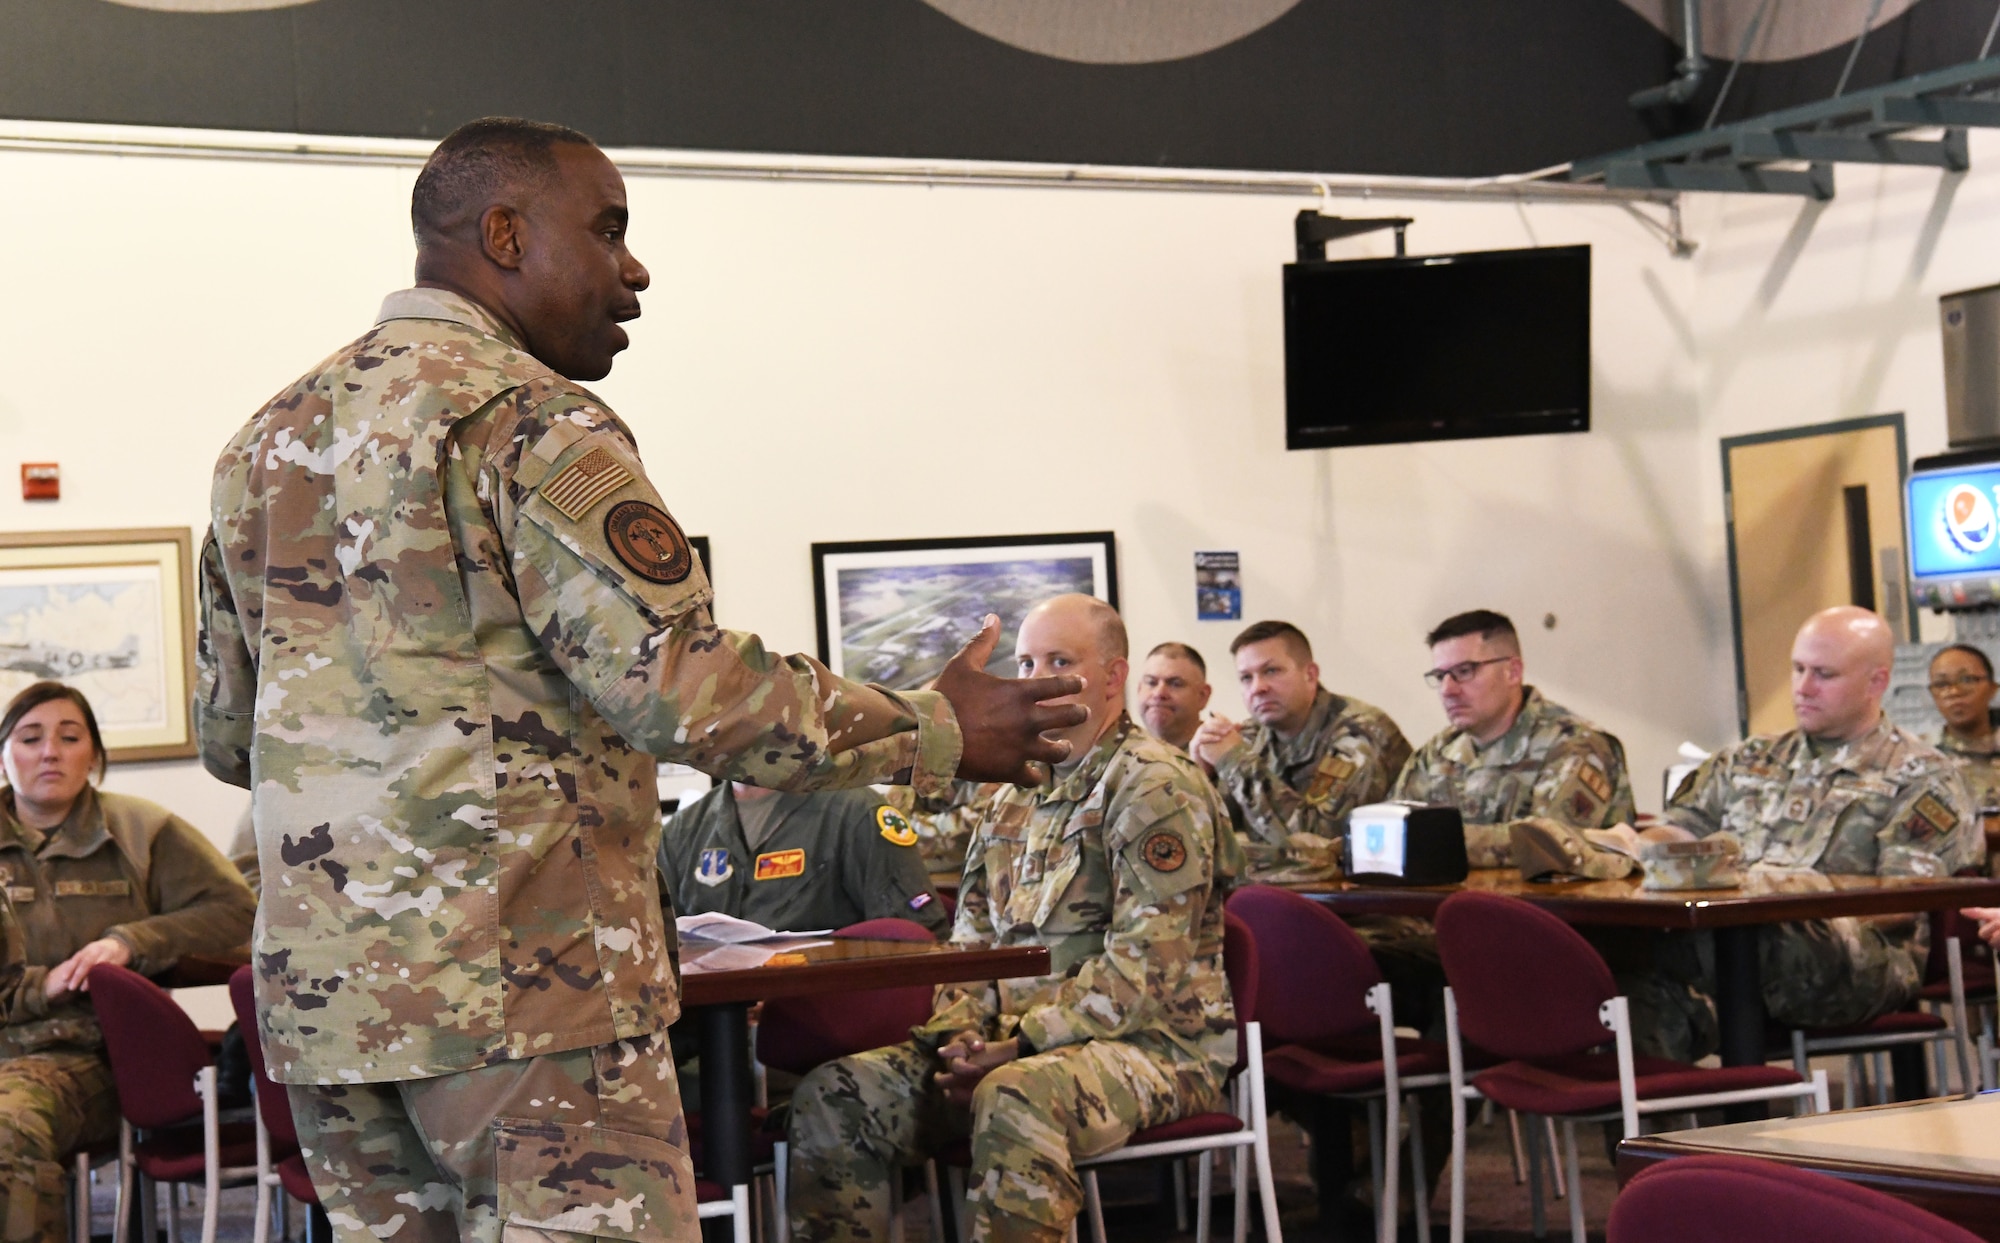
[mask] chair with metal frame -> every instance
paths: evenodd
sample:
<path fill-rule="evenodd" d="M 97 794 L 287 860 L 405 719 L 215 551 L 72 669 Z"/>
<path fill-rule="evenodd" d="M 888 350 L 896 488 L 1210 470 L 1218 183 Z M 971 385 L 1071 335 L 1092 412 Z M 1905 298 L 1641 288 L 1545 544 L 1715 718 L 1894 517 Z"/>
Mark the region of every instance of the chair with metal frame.
<path fill-rule="evenodd" d="M 1436 914 L 1438 946 L 1448 983 L 1445 999 L 1454 1135 L 1451 1194 L 1451 1241 L 1461 1243 L 1464 1236 L 1466 1101 L 1484 1098 L 1530 1116 L 1530 1194 L 1535 1234 L 1544 1233 L 1540 1161 L 1542 1117 L 1562 1120 L 1574 1243 L 1585 1243 L 1586 1235 L 1575 1136 L 1577 1122 L 1620 1121 L 1627 1136 L 1637 1136 L 1644 1117 L 1736 1104 L 1785 1100 L 1827 1108 L 1825 1073 L 1816 1070 L 1808 1081 L 1787 1069 L 1762 1065 L 1713 1068 L 1635 1054 L 1627 999 L 1619 994 L 1607 964 L 1582 936 L 1554 915 L 1519 898 L 1467 890 L 1447 898 Z M 1468 1076 L 1463 1053 L 1467 1041 L 1507 1061 Z"/>

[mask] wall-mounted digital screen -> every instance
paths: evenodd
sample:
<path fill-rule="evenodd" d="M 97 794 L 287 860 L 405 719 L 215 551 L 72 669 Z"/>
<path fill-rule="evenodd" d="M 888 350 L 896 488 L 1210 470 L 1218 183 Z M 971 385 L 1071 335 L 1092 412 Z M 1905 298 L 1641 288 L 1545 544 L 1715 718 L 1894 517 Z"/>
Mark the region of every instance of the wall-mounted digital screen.
<path fill-rule="evenodd" d="M 2000 460 L 1928 467 L 1920 461 L 1906 484 L 1906 514 L 1911 574 L 1917 603 L 1934 607 L 1959 607 L 2000 601 Z"/>

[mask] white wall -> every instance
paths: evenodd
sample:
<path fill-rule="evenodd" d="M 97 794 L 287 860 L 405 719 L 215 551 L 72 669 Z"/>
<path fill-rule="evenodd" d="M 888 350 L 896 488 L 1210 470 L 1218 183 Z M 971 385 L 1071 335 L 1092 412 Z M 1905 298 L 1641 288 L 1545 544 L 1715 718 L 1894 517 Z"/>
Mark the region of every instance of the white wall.
<path fill-rule="evenodd" d="M 2000 179 L 1963 178 L 1926 269 L 1908 282 L 1939 176 L 1916 171 L 1873 181 L 1842 170 L 1842 197 L 1829 207 L 1706 198 L 1689 202 L 1699 256 L 1677 260 L 1621 206 L 1333 202 L 1330 212 L 1413 215 L 1412 248 L 1430 251 L 1588 242 L 1594 246 L 1595 430 L 1589 435 L 1285 453 L 1279 280 L 1300 200 L 1232 195 L 632 180 L 633 245 L 655 275 L 630 350 L 600 389 L 634 427 L 654 478 L 687 529 L 713 537 L 721 619 L 790 649 L 813 648 L 812 541 L 1113 528 L 1118 533 L 1122 594 L 1136 645 L 1185 638 L 1222 666 L 1235 624 L 1193 621 L 1192 551 L 1241 550 L 1246 618 L 1289 617 L 1313 635 L 1329 685 L 1383 705 L 1417 741 L 1443 723 L 1421 674 L 1423 629 L 1460 608 L 1498 607 L 1522 623 L 1531 680 L 1625 738 L 1642 807 L 1658 806 L 1657 775 L 1684 736 L 1714 745 L 1735 732 L 1716 436 L 1898 407 L 1911 412 L 1915 453 L 1942 445 L 1934 293 L 1996 278 L 1981 232 Z M 21 460 L 60 460 L 65 499 L 37 506 L 0 493 L 0 529 L 201 525 L 214 453 L 262 400 L 367 325 L 380 295 L 407 282 L 412 252 L 404 225 L 411 170 L 72 154 L 0 153 L 0 324 L 16 381 L 0 390 L 0 472 Z M 111 784 L 160 799 L 223 837 L 243 802 L 190 763 L 127 767 Z M 1337 257 L 1388 253 L 1388 235 L 1336 245 Z M 1240 713 L 1233 686 L 1218 686 L 1217 708 Z"/>

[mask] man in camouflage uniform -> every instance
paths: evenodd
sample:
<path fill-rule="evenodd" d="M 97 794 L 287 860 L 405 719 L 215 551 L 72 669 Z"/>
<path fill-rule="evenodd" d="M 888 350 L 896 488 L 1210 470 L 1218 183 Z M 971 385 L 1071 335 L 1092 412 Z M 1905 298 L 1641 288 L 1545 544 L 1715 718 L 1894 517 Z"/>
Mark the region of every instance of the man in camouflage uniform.
<path fill-rule="evenodd" d="M 1457 807 L 1464 818 L 1468 857 L 1472 867 L 1505 867 L 1513 863 L 1509 848 L 1513 825 L 1528 818 L 1544 818 L 1581 828 L 1605 828 L 1632 819 L 1634 804 L 1620 741 L 1525 685 L 1518 636 L 1510 620 L 1498 612 L 1475 610 L 1446 619 L 1426 637 L 1433 664 L 1425 679 L 1438 690 L 1450 725 L 1419 749 L 1404 766 L 1393 787 L 1392 798 Z"/>
<path fill-rule="evenodd" d="M 1188 749 L 1213 692 L 1207 680 L 1205 660 L 1199 651 L 1184 643 L 1169 641 L 1158 644 L 1149 652 L 1138 679 L 1140 719 L 1150 734 L 1184 752 Z"/>
<path fill-rule="evenodd" d="M 1725 747 L 1684 780 L 1663 818 L 1700 836 L 1730 831 L 1741 841 L 1744 867 L 1885 876 L 1944 876 L 1978 862 L 1981 840 L 1964 784 L 1953 765 L 1932 746 L 1890 722 L 1879 710 L 1893 659 L 1893 637 L 1885 621 L 1870 611 L 1842 606 L 1817 613 L 1800 629 L 1792 650 L 1792 694 L 1799 728 L 1777 736 L 1759 736 Z M 1906 1005 L 1918 991 L 1927 954 L 1927 925 L 1914 917 L 1897 915 L 1788 923 L 1760 929 L 1759 954 L 1764 1004 L 1775 1021 L 1792 1026 L 1836 1026 L 1862 1022 Z M 1691 1060 L 1715 1047 L 1712 958 L 1693 936 L 1663 937 L 1657 971 L 1629 982 L 1639 1043 L 1650 1052 Z"/>
<path fill-rule="evenodd" d="M 1033 689 L 978 673 L 998 633 L 993 622 L 928 693 L 903 695 L 844 682 L 812 660 L 770 656 L 756 638 L 715 627 L 704 573 L 648 480 L 626 427 L 577 381 L 606 375 L 649 277 L 626 247 L 623 179 L 586 137 L 556 126 L 489 118 L 447 136 L 416 179 L 417 288 L 389 296 L 379 324 L 270 401 L 219 459 L 202 567 L 197 724 L 207 768 L 251 792 L 263 888 L 254 943 L 261 1037 L 271 1075 L 287 1084 L 315 1186 L 339 1236 L 353 1242 L 608 1235 L 642 1241 L 694 1238 L 697 1229 L 686 1129 L 663 1031 L 679 1011 L 657 885 L 656 756 L 769 788 L 907 781 L 935 791 L 955 775 L 1006 780 L 1068 750 L 1030 737 L 1081 715 L 1030 703 L 1076 687 L 1062 678 Z"/>
<path fill-rule="evenodd" d="M 1359 700 L 1333 694 L 1319 684 L 1319 670 L 1305 635 L 1290 623 L 1264 620 L 1245 629 L 1230 645 L 1252 723 L 1240 727 L 1218 714 L 1204 721 L 1192 740 L 1191 753 L 1215 774 L 1249 858 L 1251 874 L 1256 879 L 1302 881 L 1329 879 L 1339 875 L 1338 846 L 1348 814 L 1356 807 L 1381 800 L 1411 751 L 1396 724 L 1383 711 Z"/>
<path fill-rule="evenodd" d="M 905 817 L 868 789 L 793 794 L 725 782 L 669 818 L 662 832 L 658 860 L 664 887 L 678 916 L 720 912 L 780 930 L 826 930 L 876 918 L 903 918 L 943 936 L 949 923 L 917 849 L 918 833 Z"/>
<path fill-rule="evenodd" d="M 1037 605 L 1020 627 L 1017 647 L 1023 676 L 1060 669 L 1083 675 L 1090 721 L 1069 733 L 1080 760 L 1056 770 L 1053 787 L 1002 793 L 972 840 L 953 940 L 957 943 L 1048 946 L 1052 971 L 1047 977 L 941 988 L 933 1014 L 909 1042 L 828 1063 L 808 1075 L 794 1095 L 790 1128 L 792 1229 L 805 1242 L 886 1239 L 901 1165 L 916 1163 L 951 1139 L 970 1136 L 972 1237 L 985 1243 L 1062 1239 L 1082 1203 L 1074 1159 L 1108 1151 L 1140 1128 L 1216 1107 L 1236 1050 L 1234 1018 L 1223 961 L 1223 901 L 1235 860 L 1216 851 L 1226 838 L 1221 800 L 1188 758 L 1145 734 L 1122 711 L 1127 670 L 1125 631 L 1115 612 L 1090 596 L 1063 596 Z"/>

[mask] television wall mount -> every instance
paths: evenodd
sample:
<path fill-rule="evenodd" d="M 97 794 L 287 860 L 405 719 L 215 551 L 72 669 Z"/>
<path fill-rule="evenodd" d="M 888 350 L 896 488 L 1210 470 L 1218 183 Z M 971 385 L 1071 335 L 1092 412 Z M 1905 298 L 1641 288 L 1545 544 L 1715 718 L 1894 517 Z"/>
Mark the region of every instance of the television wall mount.
<path fill-rule="evenodd" d="M 1395 235 L 1395 256 L 1406 257 L 1405 233 L 1414 218 L 1402 217 L 1364 218 L 1348 218 L 1324 215 L 1308 208 L 1299 212 L 1295 218 L 1295 235 L 1297 258 L 1300 263 L 1325 261 L 1325 245 L 1330 242 L 1392 228 Z"/>

